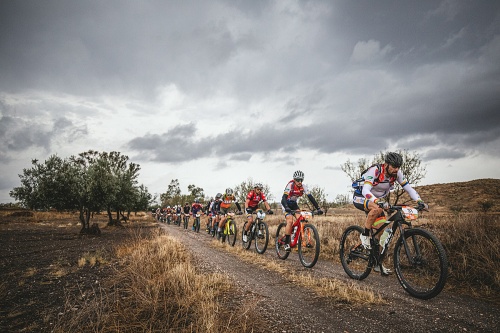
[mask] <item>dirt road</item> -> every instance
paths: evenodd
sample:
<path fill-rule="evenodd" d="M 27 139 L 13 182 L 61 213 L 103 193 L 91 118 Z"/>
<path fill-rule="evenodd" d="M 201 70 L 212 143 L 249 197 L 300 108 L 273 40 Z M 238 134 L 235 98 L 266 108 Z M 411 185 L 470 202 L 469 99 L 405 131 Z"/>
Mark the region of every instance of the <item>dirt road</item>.
<path fill-rule="evenodd" d="M 237 287 L 238 292 L 234 297 L 245 298 L 257 303 L 263 317 L 270 323 L 265 331 L 280 332 L 456 332 L 498 332 L 500 328 L 499 308 L 489 303 L 454 293 L 446 290 L 433 299 L 425 301 L 413 298 L 402 289 L 394 275 L 383 277 L 373 272 L 365 281 L 354 281 L 348 278 L 340 265 L 320 258 L 315 267 L 311 269 L 302 268 L 296 253 L 292 253 L 286 261 L 278 260 L 274 248 L 274 239 L 270 239 L 270 244 L 264 256 L 268 260 L 273 260 L 298 273 L 309 272 L 316 278 L 325 278 L 353 282 L 380 292 L 387 304 L 372 306 L 360 306 L 343 304 L 334 299 L 320 296 L 305 288 L 297 286 L 283 275 L 239 258 L 234 248 L 216 246 L 214 239 L 202 231 L 198 234 L 190 230 L 186 230 L 173 225 L 162 225 L 168 234 L 172 235 L 190 249 L 196 261 L 203 269 L 227 274 Z M 237 239 L 235 247 L 241 247 L 241 240 Z M 249 251 L 254 251 L 253 245 Z"/>

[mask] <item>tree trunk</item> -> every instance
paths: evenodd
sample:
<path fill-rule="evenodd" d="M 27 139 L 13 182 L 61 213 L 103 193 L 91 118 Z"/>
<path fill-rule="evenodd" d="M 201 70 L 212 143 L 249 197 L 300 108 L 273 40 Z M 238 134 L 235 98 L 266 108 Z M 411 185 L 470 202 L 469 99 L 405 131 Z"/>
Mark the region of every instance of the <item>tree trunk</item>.
<path fill-rule="evenodd" d="M 113 225 L 113 221 L 112 214 L 110 206 L 107 207 L 107 211 L 109 222 L 108 220 L 108 225 Z"/>

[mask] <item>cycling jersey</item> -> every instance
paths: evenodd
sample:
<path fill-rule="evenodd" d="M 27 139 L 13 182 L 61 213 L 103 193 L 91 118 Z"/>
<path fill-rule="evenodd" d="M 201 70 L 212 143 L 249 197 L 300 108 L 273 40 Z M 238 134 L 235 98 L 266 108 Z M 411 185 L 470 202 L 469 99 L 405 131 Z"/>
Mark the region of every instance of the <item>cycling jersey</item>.
<path fill-rule="evenodd" d="M 291 180 L 286 186 L 284 192 L 284 196 L 286 196 L 287 203 L 288 202 L 294 202 L 296 203 L 299 197 L 300 197 L 304 194 L 308 195 L 309 193 L 307 186 L 303 183 L 301 187 L 296 186 L 294 180 Z"/>
<path fill-rule="evenodd" d="M 190 212 L 191 207 L 189 205 L 185 205 L 184 207 L 183 205 L 183 210 L 185 214 L 189 214 Z"/>
<path fill-rule="evenodd" d="M 258 194 L 254 191 L 256 190 L 251 190 L 248 194 L 246 198 L 248 201 L 248 207 L 251 208 L 256 208 L 261 201 L 265 202 L 267 200 L 263 192 L 262 191 Z"/>
<path fill-rule="evenodd" d="M 213 213 L 213 215 L 219 214 L 218 213 L 220 209 L 221 200 L 220 202 L 220 200 L 215 200 L 211 202 L 210 206 L 209 211 Z"/>
<path fill-rule="evenodd" d="M 199 203 L 193 203 L 191 208 L 191 212 L 194 214 L 195 214 L 203 208 L 201 204 Z"/>
<path fill-rule="evenodd" d="M 231 204 L 236 201 L 236 199 L 234 195 L 228 195 L 224 194 L 222 198 L 222 201 L 220 205 L 220 208 L 226 209 L 230 208 Z"/>
<path fill-rule="evenodd" d="M 387 176 L 386 172 L 386 164 L 382 164 L 380 169 L 376 166 L 369 168 L 364 175 L 364 180 L 362 194 L 367 200 L 374 202 L 376 199 L 386 197 L 394 187 L 394 183 L 398 182 L 404 190 L 408 193 L 411 198 L 416 201 L 420 200 L 420 197 L 405 178 L 401 170 L 399 169 L 396 176 Z"/>

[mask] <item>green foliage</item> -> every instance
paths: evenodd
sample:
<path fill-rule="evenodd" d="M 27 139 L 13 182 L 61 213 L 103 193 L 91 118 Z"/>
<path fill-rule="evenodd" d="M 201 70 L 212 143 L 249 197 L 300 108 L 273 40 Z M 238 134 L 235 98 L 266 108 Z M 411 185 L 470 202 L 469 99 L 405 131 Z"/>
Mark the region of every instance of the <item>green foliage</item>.
<path fill-rule="evenodd" d="M 24 169 L 23 174 L 19 175 L 22 185 L 13 189 L 9 194 L 29 209 L 79 210 L 83 229 L 88 229 L 90 213 L 105 210 L 110 214 L 112 209 L 120 213 L 127 211 L 142 209 L 146 209 L 151 200 L 151 196 L 143 185 L 138 186 L 137 182 L 140 166 L 134 163 L 128 163 L 128 157 L 118 152 L 99 152 L 90 150 L 67 159 L 62 159 L 55 155 L 50 156 L 44 163 L 40 163 L 36 160 L 32 161 L 33 167 L 29 169 Z"/>
<path fill-rule="evenodd" d="M 254 189 L 254 187 L 257 182 L 252 179 L 253 178 L 248 178 L 247 180 L 242 182 L 234 187 L 233 189 L 235 193 L 236 201 L 243 205 L 246 201 L 246 197 L 250 191 Z M 274 196 L 270 193 L 270 189 L 268 185 L 262 183 L 262 187 L 263 185 L 262 191 L 266 197 L 267 201 L 272 201 Z"/>
<path fill-rule="evenodd" d="M 202 203 L 204 199 L 204 189 L 193 184 L 188 185 L 188 190 L 189 194 L 182 194 L 182 193 L 178 179 L 172 179 L 168 187 L 166 192 L 160 195 L 161 205 L 163 207 L 167 206 L 182 205 L 186 203 L 192 203 L 198 198 Z"/>
<path fill-rule="evenodd" d="M 407 150 L 397 150 L 395 151 L 403 156 L 403 165 L 401 166 L 401 170 L 407 180 L 413 185 L 417 185 L 425 177 L 426 171 L 425 166 L 422 166 L 422 162 L 420 156 L 417 152 L 410 152 Z M 361 177 L 362 172 L 372 165 L 377 164 L 384 164 L 384 158 L 387 152 L 380 151 L 380 152 L 374 155 L 370 164 L 366 158 L 361 158 L 355 163 L 348 159 L 341 167 L 342 171 L 349 177 L 352 182 Z M 400 185 L 396 183 L 394 189 L 386 199 L 396 205 L 403 194 L 404 191 Z"/>
<path fill-rule="evenodd" d="M 328 211 L 329 205 L 327 201 L 327 195 L 325 192 L 324 188 L 321 188 L 317 186 L 313 186 L 315 187 L 309 188 L 309 190 L 310 194 L 314 197 L 317 202 L 319 206 L 325 213 Z M 304 195 L 298 199 L 298 203 L 300 208 L 304 208 L 307 207 L 310 211 L 314 210 L 314 206 L 311 203 L 306 195 Z"/>

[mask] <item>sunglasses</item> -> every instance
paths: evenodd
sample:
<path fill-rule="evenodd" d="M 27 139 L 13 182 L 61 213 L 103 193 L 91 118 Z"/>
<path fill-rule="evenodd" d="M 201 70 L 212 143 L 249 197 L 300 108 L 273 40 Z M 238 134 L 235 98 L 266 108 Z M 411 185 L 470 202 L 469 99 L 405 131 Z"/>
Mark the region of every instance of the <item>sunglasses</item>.
<path fill-rule="evenodd" d="M 301 182 L 302 184 L 303 180 L 302 178 L 295 178 L 294 180 L 298 182 Z"/>

